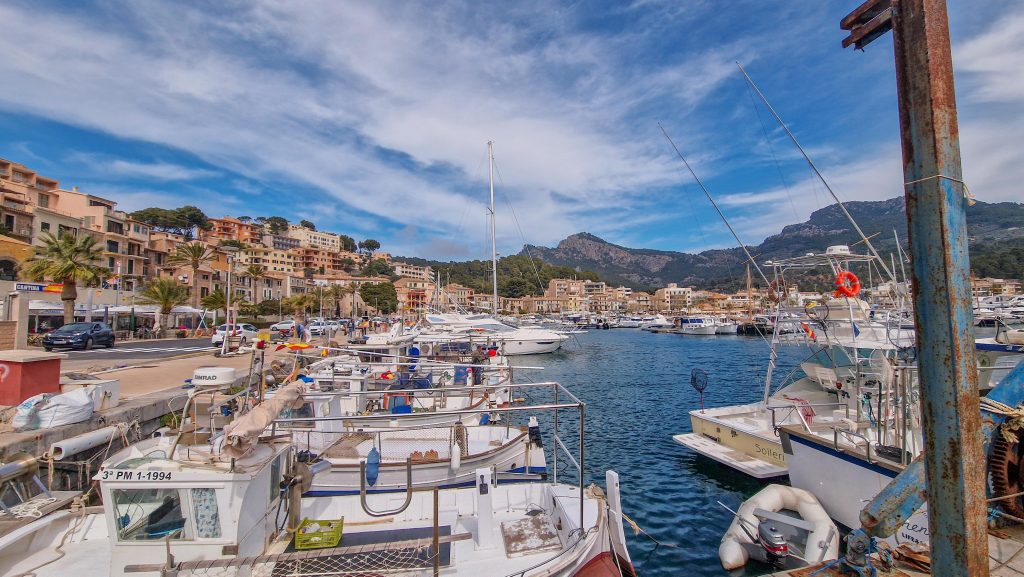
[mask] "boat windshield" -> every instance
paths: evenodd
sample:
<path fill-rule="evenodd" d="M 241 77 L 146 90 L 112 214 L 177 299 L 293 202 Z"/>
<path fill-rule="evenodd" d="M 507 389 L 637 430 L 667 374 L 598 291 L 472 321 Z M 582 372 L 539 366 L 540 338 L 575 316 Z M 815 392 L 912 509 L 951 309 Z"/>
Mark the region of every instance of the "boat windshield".
<path fill-rule="evenodd" d="M 159 488 L 138 489 L 111 489 L 118 540 L 123 541 L 186 540 L 209 538 L 220 538 L 221 532 L 215 490 L 211 488 Z"/>

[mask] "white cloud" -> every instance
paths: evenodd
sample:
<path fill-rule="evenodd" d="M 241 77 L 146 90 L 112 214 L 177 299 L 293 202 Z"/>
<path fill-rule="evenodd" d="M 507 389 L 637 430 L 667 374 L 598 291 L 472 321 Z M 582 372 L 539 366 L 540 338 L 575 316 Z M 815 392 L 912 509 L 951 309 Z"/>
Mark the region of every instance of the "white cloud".
<path fill-rule="evenodd" d="M 196 169 L 170 163 L 143 163 L 117 159 L 108 163 L 104 169 L 115 175 L 120 175 L 132 177 L 140 177 L 158 180 L 170 181 L 179 180 L 190 180 L 217 176 L 219 172 L 203 169 Z"/>
<path fill-rule="evenodd" d="M 610 7 L 611 17 L 638 18 L 637 25 L 596 31 L 580 23 L 588 18 L 585 5 L 440 3 L 411 4 L 259 1 L 233 5 L 229 14 L 181 3 L 136 3 L 121 0 L 92 11 L 46 11 L 29 2 L 1 5 L 0 77 L 18 81 L 0 83 L 0 108 L 39 116 L 125 138 L 158 143 L 189 152 L 217 170 L 104 156 L 111 174 L 175 183 L 225 174 L 226 190 L 266 191 L 253 201 L 271 206 L 239 206 L 243 213 L 271 212 L 283 205 L 327 228 L 365 237 L 415 224 L 417 235 L 394 235 L 394 253 L 454 254 L 456 244 L 475 255 L 486 196 L 485 141 L 494 139 L 502 194 L 512 198 L 529 242 L 546 244 L 583 229 L 611 236 L 613 240 L 644 237 L 637 232 L 679 217 L 653 199 L 668 187 L 690 183 L 658 132 L 653 119 L 661 119 L 703 179 L 730 172 L 737 157 L 767 163 L 764 146 L 740 147 L 719 132 L 721 118 L 708 118 L 695 112 L 722 97 L 723 87 L 737 79 L 733 62 L 778 57 L 777 64 L 805 47 L 757 29 L 685 49 L 657 43 L 669 28 L 696 25 L 719 4 L 648 1 Z M 1021 58 L 1003 60 L 1000 55 L 1022 50 L 1010 41 L 1020 31 L 1021 19 L 1007 18 L 965 43 L 958 60 L 967 76 L 965 101 L 1019 102 Z M 834 184 L 851 198 L 886 198 L 899 194 L 899 146 L 870 142 L 858 148 L 808 142 Z M 1009 144 L 1013 131 L 997 132 L 1003 120 L 963 114 L 965 172 L 980 199 L 987 188 L 1002 196 L 1024 177 L 1020 148 Z M 737 220 L 745 219 L 747 236 L 778 231 L 781 222 L 791 222 L 794 208 L 782 190 L 750 186 L 721 198 Z M 523 241 L 509 212 L 498 207 L 501 252 L 514 252 Z M 187 195 L 139 193 L 119 200 L 127 204 L 178 202 Z M 194 199 L 218 214 L 239 204 L 227 195 Z M 791 203 L 809 215 L 814 190 L 805 182 L 790 185 L 805 201 Z M 791 162 L 793 151 L 777 143 L 771 157 Z M 299 192 L 267 189 L 265 182 L 295 183 Z"/>

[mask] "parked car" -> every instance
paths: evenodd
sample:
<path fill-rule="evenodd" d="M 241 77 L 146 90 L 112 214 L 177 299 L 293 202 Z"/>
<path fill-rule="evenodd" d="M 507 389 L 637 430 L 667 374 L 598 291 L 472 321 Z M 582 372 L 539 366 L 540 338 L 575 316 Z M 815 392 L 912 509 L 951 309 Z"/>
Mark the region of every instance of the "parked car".
<path fill-rule="evenodd" d="M 235 325 L 231 325 L 231 336 L 240 336 L 242 345 L 256 341 L 259 330 L 254 325 L 243 323 Z M 222 345 L 224 337 L 228 330 L 227 324 L 218 326 L 212 337 L 211 341 L 213 345 L 218 346 Z"/>
<path fill-rule="evenodd" d="M 76 322 L 67 324 L 43 336 L 42 345 L 46 351 L 50 351 L 54 348 L 69 348 L 86 350 L 90 349 L 95 345 L 102 345 L 111 349 L 115 343 L 115 337 L 114 332 L 108 324 L 101 322 Z"/>
<path fill-rule="evenodd" d="M 271 325 L 270 330 L 272 332 L 289 333 L 293 331 L 296 324 L 294 320 L 285 320 Z"/>
<path fill-rule="evenodd" d="M 307 326 L 307 328 L 310 334 L 316 336 L 327 334 L 331 329 L 330 325 L 327 322 L 319 320 L 310 322 Z"/>

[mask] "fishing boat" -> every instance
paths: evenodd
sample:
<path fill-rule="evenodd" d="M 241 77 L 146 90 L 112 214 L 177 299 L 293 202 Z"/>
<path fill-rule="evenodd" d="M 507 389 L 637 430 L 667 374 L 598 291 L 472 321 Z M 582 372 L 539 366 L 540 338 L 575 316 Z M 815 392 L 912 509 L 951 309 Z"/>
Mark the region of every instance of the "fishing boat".
<path fill-rule="evenodd" d="M 736 335 L 738 331 L 739 323 L 727 318 L 724 317 L 716 319 L 716 334 Z"/>
<path fill-rule="evenodd" d="M 718 330 L 718 324 L 714 318 L 706 315 L 695 315 L 691 316 L 683 316 L 677 319 L 676 333 L 686 335 L 715 335 Z"/>
<path fill-rule="evenodd" d="M 264 437 L 263 432 L 280 410 L 302 400 L 303 385 L 296 383 L 220 430 L 197 427 L 173 436 L 146 439 L 105 459 L 95 477 L 104 506 L 55 511 L 0 537 L 0 574 L 33 573 L 39 577 L 63 577 L 71 573 L 105 575 L 357 575 L 386 573 L 392 575 L 488 575 L 622 577 L 635 575 L 624 539 L 618 476 L 612 470 L 605 474 L 606 489 L 557 482 L 557 465 L 549 482 L 499 485 L 490 468 L 476 469 L 471 487 L 452 489 L 407 487 L 404 494 L 370 494 L 363 488 L 358 495 L 323 497 L 302 496 L 329 464 L 301 460 L 289 438 Z M 576 478 L 583 479 L 583 453 L 570 460 L 577 465 Z M 551 405 L 564 409 L 583 406 L 576 401 Z M 562 387 L 561 399 L 575 399 Z"/>
<path fill-rule="evenodd" d="M 782 476 L 788 473 L 786 455 L 777 432 L 779 426 L 792 425 L 806 428 L 834 426 L 869 418 L 861 397 L 853 395 L 850 391 L 877 381 L 877 372 L 883 370 L 887 359 L 898 355 L 903 350 L 901 341 L 881 336 L 870 318 L 870 307 L 855 294 L 824 300 L 826 304 L 810 307 L 800 326 L 799 338 L 785 338 L 780 323 L 775 323 L 770 344 L 767 375 L 762 400 L 749 404 L 694 410 L 690 411 L 692 432 L 673 436 L 674 441 L 703 455 L 756 478 L 762 479 Z M 844 248 L 831 247 L 823 253 L 773 261 L 776 288 L 785 286 L 787 275 L 827 267 L 834 275 L 850 271 L 852 265 L 871 266 L 876 260 L 874 256 L 855 254 Z M 806 345 L 812 353 L 773 391 L 776 348 L 785 343 Z M 783 299 L 777 298 L 776 318 L 782 318 Z"/>

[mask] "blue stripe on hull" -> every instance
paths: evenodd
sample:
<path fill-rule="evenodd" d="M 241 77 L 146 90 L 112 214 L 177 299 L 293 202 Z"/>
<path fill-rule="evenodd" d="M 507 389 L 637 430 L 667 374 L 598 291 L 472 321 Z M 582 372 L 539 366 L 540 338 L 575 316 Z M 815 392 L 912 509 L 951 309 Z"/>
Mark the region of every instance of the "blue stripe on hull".
<path fill-rule="evenodd" d="M 307 492 L 303 493 L 303 497 L 324 497 L 337 496 L 360 495 L 360 490 L 312 490 Z M 498 472 L 499 477 L 502 473 L 535 474 L 547 475 L 547 471 L 546 467 L 530 467 L 528 472 L 524 466 L 509 470 Z M 403 493 L 407 490 L 404 488 L 394 488 L 382 489 L 368 488 L 366 492 L 370 494 Z M 441 489 L 473 487 L 476 481 L 467 481 L 460 483 L 448 483 L 437 486 Z M 526 482 L 531 482 L 533 480 L 499 479 L 498 485 Z"/>
<path fill-rule="evenodd" d="M 794 442 L 824 453 L 890 478 L 895 478 L 898 473 L 883 467 L 868 462 L 864 460 L 848 454 L 820 444 L 809 441 L 794 435 L 788 435 L 791 442 Z"/>

